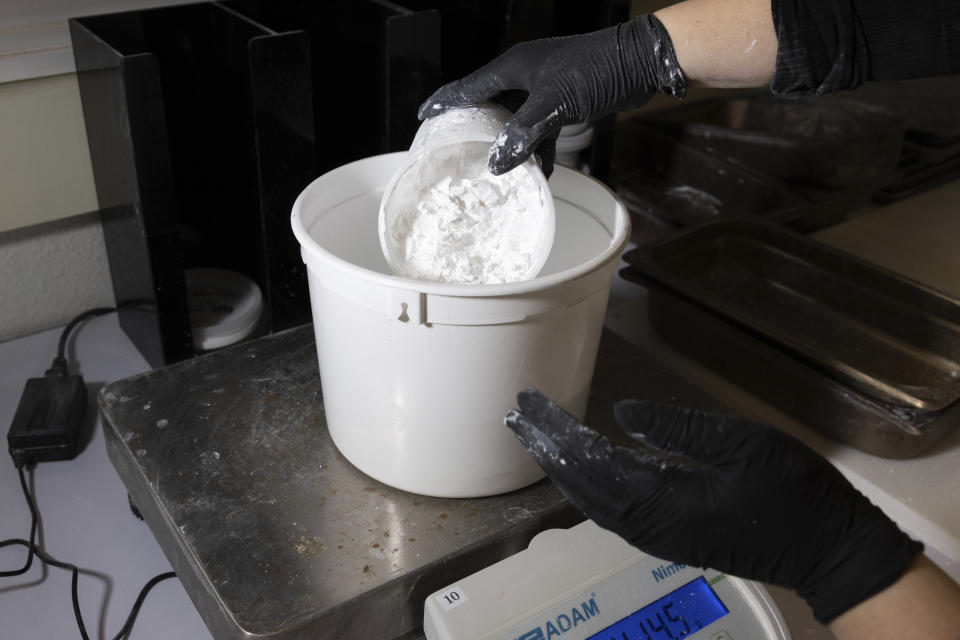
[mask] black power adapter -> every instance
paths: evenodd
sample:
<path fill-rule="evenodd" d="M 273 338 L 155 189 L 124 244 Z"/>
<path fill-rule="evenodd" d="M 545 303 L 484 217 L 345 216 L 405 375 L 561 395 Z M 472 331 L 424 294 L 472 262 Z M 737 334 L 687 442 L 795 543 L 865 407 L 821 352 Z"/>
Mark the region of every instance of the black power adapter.
<path fill-rule="evenodd" d="M 86 408 L 87 392 L 81 375 L 70 375 L 66 356 L 68 340 L 73 330 L 87 319 L 115 311 L 114 307 L 100 307 L 83 312 L 68 323 L 61 333 L 58 344 L 57 354 L 43 378 L 28 378 L 7 437 L 10 454 L 19 469 L 29 463 L 74 459 L 79 452 L 81 445 L 81 429 Z"/>
<path fill-rule="evenodd" d="M 81 376 L 69 374 L 66 360 L 58 356 L 42 378 L 31 378 L 27 381 L 7 437 L 11 456 L 18 467 L 30 463 L 73 459 L 78 453 L 81 426 L 86 407 L 87 391 Z"/>
<path fill-rule="evenodd" d="M 21 576 L 30 569 L 34 556 L 48 565 L 70 570 L 72 574 L 71 591 L 74 612 L 81 638 L 88 638 L 80 607 L 77 588 L 80 569 L 75 565 L 57 560 L 35 543 L 38 526 L 37 509 L 26 480 L 24 466 L 29 463 L 74 459 L 81 448 L 81 428 L 86 407 L 87 392 L 81 375 L 70 375 L 65 357 L 67 340 L 75 327 L 88 318 L 115 311 L 115 308 L 97 308 L 85 312 L 73 319 L 61 333 L 57 356 L 43 378 L 28 379 L 8 434 L 9 451 L 17 468 L 21 486 L 31 515 L 30 540 L 14 539 L 0 541 L 0 548 L 15 544 L 28 548 L 27 560 L 21 568 L 0 572 L 0 577 Z M 141 590 L 120 632 L 114 636 L 115 640 L 128 637 L 145 598 L 157 583 L 176 576 L 173 571 L 154 576 Z"/>

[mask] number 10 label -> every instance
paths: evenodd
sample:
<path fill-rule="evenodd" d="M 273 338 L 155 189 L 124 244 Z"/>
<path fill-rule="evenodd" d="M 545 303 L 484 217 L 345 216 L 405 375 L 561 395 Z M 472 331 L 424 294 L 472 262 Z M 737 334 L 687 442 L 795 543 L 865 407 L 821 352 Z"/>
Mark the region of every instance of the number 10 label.
<path fill-rule="evenodd" d="M 468 598 L 458 585 L 453 585 L 448 589 L 441 593 L 435 596 L 435 598 L 444 610 L 448 611 L 468 600 Z"/>

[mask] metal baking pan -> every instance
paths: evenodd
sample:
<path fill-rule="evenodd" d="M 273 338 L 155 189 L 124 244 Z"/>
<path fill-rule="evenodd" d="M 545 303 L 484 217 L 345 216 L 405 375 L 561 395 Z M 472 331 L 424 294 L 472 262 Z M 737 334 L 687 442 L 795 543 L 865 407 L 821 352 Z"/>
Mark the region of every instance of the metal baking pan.
<path fill-rule="evenodd" d="M 872 197 L 873 201 L 880 204 L 886 204 L 908 198 L 956 179 L 960 174 L 960 148 L 956 155 L 939 161 L 927 163 L 919 163 L 906 169 L 900 180 L 887 185 L 875 191 Z"/>
<path fill-rule="evenodd" d="M 650 290 L 651 324 L 668 342 L 801 421 L 865 451 L 885 457 L 902 458 L 918 455 L 960 422 L 960 303 L 941 293 L 780 227 L 753 220 L 727 220 L 713 222 L 627 253 L 624 277 L 640 282 Z"/>
<path fill-rule="evenodd" d="M 838 94 L 838 101 L 865 104 L 879 107 L 904 117 L 906 130 L 905 141 L 921 146 L 929 153 L 935 154 L 939 149 L 950 155 L 956 153 L 960 144 L 960 76 L 942 76 L 928 78 L 866 83 L 855 90 Z"/>
<path fill-rule="evenodd" d="M 828 101 L 821 98 L 782 100 L 767 95 L 747 98 L 710 99 L 661 110 L 642 116 L 642 120 L 683 142 L 738 161 L 759 171 L 793 184 L 836 189 L 860 184 L 893 173 L 897 167 L 904 136 L 905 125 L 903 117 L 881 108 L 861 103 Z"/>
<path fill-rule="evenodd" d="M 808 201 L 777 180 L 762 176 L 744 167 L 679 142 L 653 129 L 627 121 L 618 125 L 612 184 L 632 212 L 656 218 L 676 228 L 692 226 L 723 216 L 750 215 L 781 222 L 799 214 L 811 206 Z"/>

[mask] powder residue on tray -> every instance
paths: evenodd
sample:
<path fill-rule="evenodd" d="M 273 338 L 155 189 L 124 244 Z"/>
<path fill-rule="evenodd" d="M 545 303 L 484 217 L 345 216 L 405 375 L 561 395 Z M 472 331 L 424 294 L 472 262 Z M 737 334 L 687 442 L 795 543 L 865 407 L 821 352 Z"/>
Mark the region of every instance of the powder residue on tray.
<path fill-rule="evenodd" d="M 514 282 L 532 277 L 531 267 L 538 257 L 537 252 L 546 220 L 540 187 L 523 166 L 500 176 L 494 176 L 487 170 L 485 153 L 468 153 L 466 148 L 455 148 L 444 152 L 432 154 L 409 170 L 396 191 L 403 194 L 395 204 L 387 231 L 393 244 L 399 275 L 428 281 L 467 284 L 484 284 Z"/>

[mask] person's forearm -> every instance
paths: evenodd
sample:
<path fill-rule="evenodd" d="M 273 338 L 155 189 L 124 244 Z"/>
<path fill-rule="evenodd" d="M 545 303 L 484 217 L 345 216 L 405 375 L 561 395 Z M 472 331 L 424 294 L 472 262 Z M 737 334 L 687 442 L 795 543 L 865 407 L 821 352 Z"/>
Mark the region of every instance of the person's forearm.
<path fill-rule="evenodd" d="M 656 11 L 654 15 L 663 23 L 671 37 L 678 61 L 686 79 L 690 84 L 722 88 L 768 86 L 772 78 L 776 61 L 777 39 L 772 20 L 770 0 L 686 0 L 678 4 Z"/>
<path fill-rule="evenodd" d="M 921 555 L 894 584 L 844 613 L 831 622 L 830 629 L 838 640 L 890 640 L 904 638 L 922 638 L 926 640 L 960 640 L 960 587 L 925 556 Z"/>

